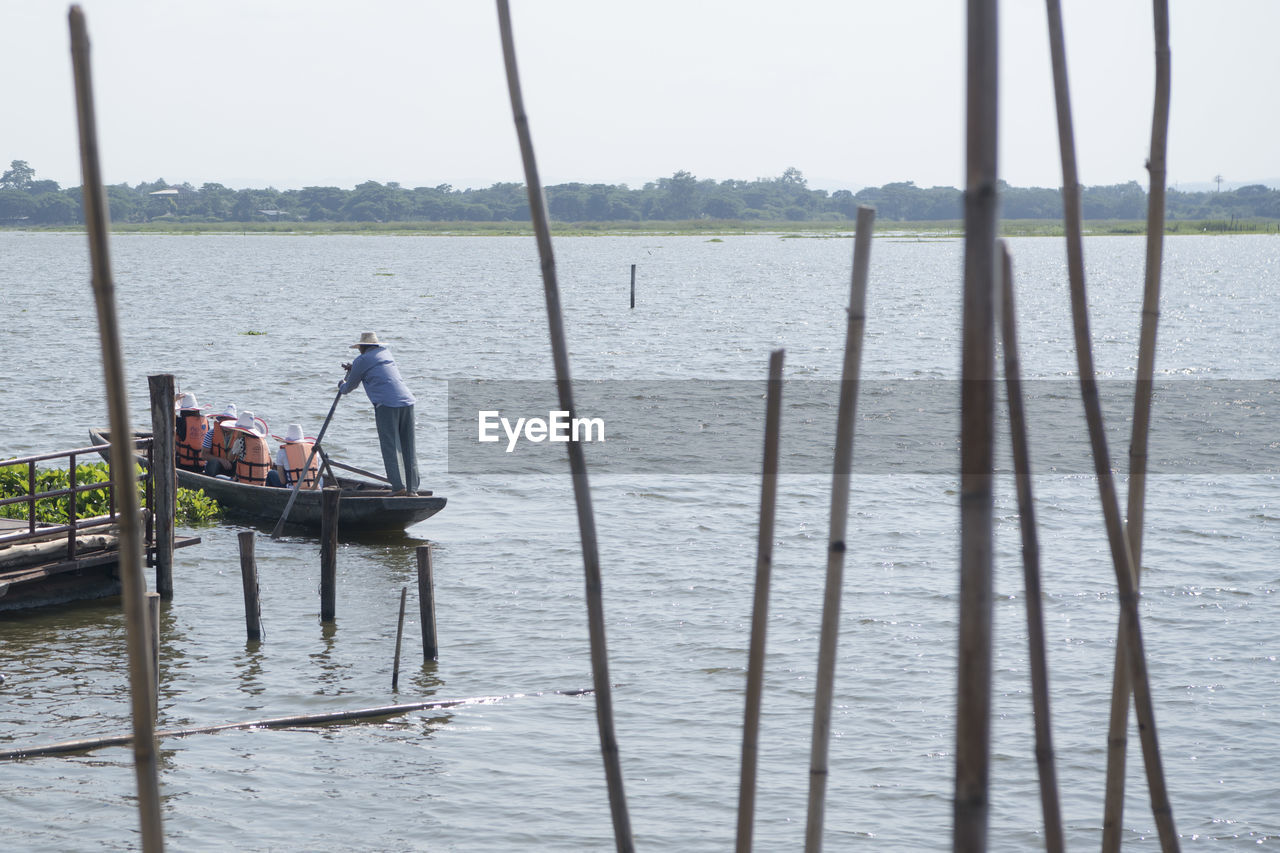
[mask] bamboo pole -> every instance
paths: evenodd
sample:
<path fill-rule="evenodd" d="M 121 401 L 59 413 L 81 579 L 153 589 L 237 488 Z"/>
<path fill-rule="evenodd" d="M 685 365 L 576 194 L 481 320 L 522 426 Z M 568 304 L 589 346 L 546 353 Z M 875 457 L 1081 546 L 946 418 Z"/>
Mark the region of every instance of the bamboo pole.
<path fill-rule="evenodd" d="M 1126 533 L 1132 558 L 1134 589 L 1140 587 L 1149 434 L 1159 307 L 1166 194 L 1166 159 L 1171 87 L 1171 64 L 1167 0 L 1153 0 L 1156 81 L 1150 153 L 1147 165 L 1150 177 L 1143 303 L 1129 460 Z M 1127 646 L 1123 632 L 1118 629 L 1117 634 L 1109 731 L 1102 851 L 1114 853 L 1120 849 L 1123 817 L 1129 698 L 1132 692 L 1132 682 L 1126 662 Z"/>
<path fill-rule="evenodd" d="M 1064 180 L 1063 197 L 1071 302 L 1079 378 L 1108 541 L 1118 585 L 1121 630 L 1124 634 L 1152 809 L 1163 851 L 1180 849 L 1162 766 L 1138 609 L 1138 593 L 1132 559 L 1122 520 L 1106 441 L 1102 412 L 1092 357 L 1083 261 L 1080 191 L 1076 168 L 1060 4 L 1057 0 L 1046 0 Z"/>
<path fill-rule="evenodd" d="M 748 853 L 752 846 L 759 729 L 764 672 L 769 593 L 771 576 L 779 453 L 782 383 L 783 349 L 772 351 L 769 362 L 763 466 L 757 546 L 757 559 L 745 703 L 736 849 L 738 853 Z"/>
<path fill-rule="evenodd" d="M 90 62 L 90 45 L 83 9 L 73 4 L 68 14 L 80 143 L 84 211 L 102 352 L 110 430 L 117 439 L 111 443 L 110 456 L 114 493 L 120 520 L 120 571 L 125 618 L 133 733 L 132 738 L 143 851 L 150 853 L 164 849 L 152 691 L 154 679 L 146 634 L 145 583 L 142 573 L 141 515 L 134 480 L 134 464 L 132 443 L 118 439 L 130 435 L 130 421 L 109 251 L 109 215 L 100 169 Z"/>
<path fill-rule="evenodd" d="M 505 700 L 549 695 L 581 696 L 591 694 L 591 689 L 544 691 L 528 694 L 523 693 L 401 704 L 351 710 L 316 713 L 160 731 L 155 733 L 156 738 L 182 737 L 242 729 L 270 729 L 344 722 L 397 715 L 414 711 L 457 707 L 465 705 L 492 704 Z M 133 735 L 118 735 L 105 737 L 66 741 L 52 744 L 16 748 L 0 751 L 0 760 L 10 760 L 52 755 L 83 752 L 96 749 L 131 744 Z"/>
<path fill-rule="evenodd" d="M 1065 844 L 1051 732 L 1047 658 L 1043 616 L 1039 543 L 1033 496 L 1026 421 L 1023 400 L 1017 340 L 1011 258 L 1006 243 L 999 241 L 1001 262 L 1002 332 L 1006 383 L 1022 547 L 1034 722 L 1035 750 L 1045 828 L 1045 848 L 1050 853 L 1063 853 Z"/>
<path fill-rule="evenodd" d="M 321 599 L 320 618 L 322 622 L 332 622 L 336 617 L 336 574 L 341 489 L 335 485 L 323 488 L 321 497 L 320 593 Z"/>
<path fill-rule="evenodd" d="M 616 845 L 619 851 L 633 851 L 634 846 L 614 725 L 611 687 L 609 676 L 601 575 L 595 525 L 583 448 L 579 441 L 569 441 L 567 445 L 583 552 L 589 634 L 598 727 Z M 531 214 L 541 265 L 560 409 L 568 412 L 569 419 L 575 418 L 567 342 L 565 336 L 545 198 L 538 173 L 527 116 L 524 108 L 516 59 L 508 0 L 496 0 L 507 80 L 526 179 Z"/>
<path fill-rule="evenodd" d="M 969 0 L 967 20 L 967 92 L 964 280 L 962 309 L 961 435 L 960 464 L 960 587 L 958 641 L 955 780 L 953 810 L 953 848 L 957 851 L 985 851 L 989 818 L 988 796 L 992 662 L 994 403 L 994 305 L 996 281 L 997 183 L 997 52 L 998 36 L 996 0 Z"/>
<path fill-rule="evenodd" d="M 826 576 L 815 688 L 805 846 L 807 853 L 815 853 L 822 848 L 831 718 L 839 629 L 854 432 L 866 315 L 865 306 L 870 251 L 875 211 L 868 206 L 858 206 L 850 297 L 838 408 L 833 466 Z"/>

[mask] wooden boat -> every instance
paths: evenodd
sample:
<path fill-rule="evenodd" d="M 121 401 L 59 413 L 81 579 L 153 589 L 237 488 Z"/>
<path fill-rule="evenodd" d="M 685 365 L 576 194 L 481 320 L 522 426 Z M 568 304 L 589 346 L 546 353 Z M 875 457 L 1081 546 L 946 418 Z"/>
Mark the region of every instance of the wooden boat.
<path fill-rule="evenodd" d="M 339 509 L 339 527 L 343 533 L 401 531 L 409 526 L 432 516 L 444 508 L 448 499 L 423 491 L 413 496 L 392 496 L 388 486 L 372 481 L 340 476 L 335 479 L 341 490 Z M 221 477 L 213 477 L 178 468 L 178 484 L 185 489 L 201 490 L 216 501 L 228 515 L 274 523 L 278 522 L 292 493 L 292 489 L 248 484 Z M 321 523 L 321 491 L 304 489 L 299 491 L 289 514 L 287 526 L 318 531 Z M 109 429 L 90 428 L 90 438 L 94 445 L 109 445 Z M 134 432 L 134 438 L 150 437 L 150 432 Z M 332 467 L 351 467 L 329 460 Z M 332 484 L 332 478 L 326 477 L 326 483 Z"/>

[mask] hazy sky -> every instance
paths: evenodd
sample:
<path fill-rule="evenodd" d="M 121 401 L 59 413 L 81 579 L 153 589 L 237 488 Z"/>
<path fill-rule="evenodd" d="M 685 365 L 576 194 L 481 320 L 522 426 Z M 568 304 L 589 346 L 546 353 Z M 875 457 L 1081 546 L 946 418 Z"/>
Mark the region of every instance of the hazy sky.
<path fill-rule="evenodd" d="M 963 185 L 964 3 L 960 0 L 787 0 L 643 0 L 513 0 L 513 17 L 526 103 L 543 180 L 641 184 L 684 168 L 702 179 L 756 178 L 797 166 L 816 188 L 853 188 L 909 179 L 922 186 Z M 486 0 L 364 0 L 354 3 L 307 0 L 84 0 L 92 45 L 102 162 L 107 182 L 218 182 L 234 187 L 352 186 L 368 179 L 411 186 L 481 186 L 523 179 L 505 84 L 495 6 Z M 1168 179 L 1172 185 L 1210 182 L 1217 173 L 1233 184 L 1279 177 L 1280 0 L 1170 0 L 1174 79 Z M 1085 185 L 1146 180 L 1154 76 L 1151 3 L 1143 0 L 1063 0 L 1080 176 Z M 80 183 L 65 5 L 53 0 L 4 0 L 0 5 L 0 77 L 4 108 L 0 132 L 0 168 L 17 158 L 66 186 Z M 1044 3 L 1008 0 L 1001 4 L 1001 176 L 1014 186 L 1057 186 L 1060 180 Z"/>

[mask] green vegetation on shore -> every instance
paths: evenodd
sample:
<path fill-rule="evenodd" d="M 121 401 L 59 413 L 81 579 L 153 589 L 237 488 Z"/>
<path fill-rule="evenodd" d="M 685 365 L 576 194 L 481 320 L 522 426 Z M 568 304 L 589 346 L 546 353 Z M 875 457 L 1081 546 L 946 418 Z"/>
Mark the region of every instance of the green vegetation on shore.
<path fill-rule="evenodd" d="M 910 181 L 836 192 L 810 189 L 799 169 L 789 168 L 779 177 L 720 181 L 700 180 L 684 170 L 633 189 L 625 185 L 569 183 L 545 187 L 548 210 L 559 234 L 640 233 L 734 234 L 785 231 L 827 232 L 851 229 L 859 205 L 871 205 L 877 210 L 877 231 L 900 230 L 912 232 L 955 231 L 962 216 L 962 192 L 952 187 L 917 187 Z M 231 189 L 217 183 L 173 184 L 161 179 L 132 186 L 121 184 L 106 187 L 113 230 L 176 233 L 263 233 L 528 234 L 529 208 L 524 185 L 504 182 L 484 189 L 459 190 L 449 186 L 405 188 L 394 182 L 367 181 L 350 190 L 315 186 L 297 190 Z M 1280 221 L 1280 191 L 1254 184 L 1223 192 L 1168 192 L 1166 212 L 1170 233 L 1273 230 Z M 81 225 L 81 188 L 60 188 L 56 181 L 40 180 L 27 162 L 16 159 L 0 178 L 0 227 L 29 229 Z M 1090 233 L 1143 233 L 1148 195 L 1135 181 L 1119 185 L 1087 187 L 1081 192 L 1085 224 Z M 1057 189 L 1013 187 L 1001 182 L 999 189 L 1005 234 L 1060 233 L 1061 197 Z"/>

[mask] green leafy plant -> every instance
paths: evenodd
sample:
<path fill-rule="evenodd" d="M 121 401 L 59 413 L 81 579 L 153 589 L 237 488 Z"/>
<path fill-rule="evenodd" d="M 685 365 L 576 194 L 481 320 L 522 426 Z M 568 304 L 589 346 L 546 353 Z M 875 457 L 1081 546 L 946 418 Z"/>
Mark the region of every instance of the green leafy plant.
<path fill-rule="evenodd" d="M 104 516 L 110 512 L 109 469 L 105 462 L 76 465 L 76 481 L 78 487 L 90 484 L 99 484 L 95 488 L 77 492 L 76 497 L 76 514 L 78 518 Z M 202 492 L 179 488 L 177 496 L 176 521 L 185 524 L 206 523 L 220 518 L 220 509 L 216 502 Z M 29 495 L 29 473 L 26 465 L 0 466 L 0 499 Z M 69 496 L 43 498 L 35 500 L 35 515 L 37 523 L 66 524 L 69 520 Z M 35 494 L 70 488 L 69 470 L 59 468 L 36 468 Z M 30 503 L 19 502 L 0 506 L 0 517 L 27 520 Z M 144 471 L 139 464 L 134 470 L 140 477 Z"/>

